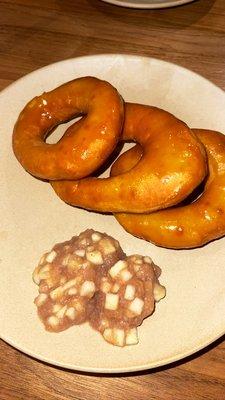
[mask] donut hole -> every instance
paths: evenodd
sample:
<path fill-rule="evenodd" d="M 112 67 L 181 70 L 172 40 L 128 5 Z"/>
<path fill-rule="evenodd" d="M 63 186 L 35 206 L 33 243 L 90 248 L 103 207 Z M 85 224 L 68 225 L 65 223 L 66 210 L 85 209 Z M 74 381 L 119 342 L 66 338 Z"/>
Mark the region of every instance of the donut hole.
<path fill-rule="evenodd" d="M 83 117 L 84 116 L 81 116 L 74 118 L 64 123 L 62 123 L 55 127 L 51 130 L 49 131 L 45 141 L 49 144 L 54 144 L 58 142 L 64 135 L 68 128 L 75 123 L 76 123 L 82 119 Z"/>
<path fill-rule="evenodd" d="M 117 159 L 120 155 L 136 145 L 134 142 L 127 142 L 119 141 L 119 142 L 114 150 L 104 164 L 90 176 L 95 177 L 109 177 L 110 175 L 110 170 L 112 166 L 112 165 Z"/>
<path fill-rule="evenodd" d="M 202 182 L 192 191 L 190 195 L 185 198 L 179 205 L 173 206 L 176 207 L 182 207 L 191 204 L 195 202 L 201 197 L 205 190 L 206 184 L 208 180 L 208 175 L 206 175 L 206 176 Z"/>

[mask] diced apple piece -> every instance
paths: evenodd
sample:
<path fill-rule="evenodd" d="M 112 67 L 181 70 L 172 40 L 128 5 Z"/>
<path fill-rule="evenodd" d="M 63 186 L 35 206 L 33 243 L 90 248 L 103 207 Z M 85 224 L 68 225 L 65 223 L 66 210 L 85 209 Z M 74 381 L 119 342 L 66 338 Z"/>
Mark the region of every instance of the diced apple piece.
<path fill-rule="evenodd" d="M 69 319 L 74 320 L 76 316 L 76 311 L 74 307 L 69 307 L 66 311 L 65 315 L 69 318 Z"/>
<path fill-rule="evenodd" d="M 86 255 L 87 260 L 96 265 L 101 265 L 103 263 L 103 259 L 101 254 L 100 251 L 96 250 L 92 250 L 94 251 L 87 252 Z"/>
<path fill-rule="evenodd" d="M 52 263 L 57 255 L 57 253 L 53 250 L 49 253 L 48 253 L 45 259 L 47 262 Z"/>
<path fill-rule="evenodd" d="M 101 235 L 99 233 L 95 232 L 96 233 L 93 233 L 91 237 L 93 242 L 97 242 L 101 239 Z"/>
<path fill-rule="evenodd" d="M 58 299 L 63 296 L 63 290 L 61 286 L 60 286 L 56 288 L 51 291 L 50 294 L 51 299 L 54 300 Z"/>
<path fill-rule="evenodd" d="M 125 341 L 126 345 L 133 345 L 138 344 L 139 341 L 138 336 L 137 328 L 133 328 L 129 330 L 126 334 L 126 339 Z"/>
<path fill-rule="evenodd" d="M 48 324 L 53 327 L 53 328 L 58 326 L 59 324 L 59 319 L 55 316 L 50 316 L 47 321 L 48 321 Z"/>
<path fill-rule="evenodd" d="M 137 297 L 130 303 L 129 308 L 129 310 L 133 312 L 133 313 L 137 315 L 141 315 L 144 305 L 144 301 L 141 299 Z"/>
<path fill-rule="evenodd" d="M 119 296 L 116 294 L 111 293 L 107 293 L 106 295 L 105 302 L 105 309 L 110 310 L 116 310 L 118 307 L 119 300 Z"/>
<path fill-rule="evenodd" d="M 135 290 L 136 292 L 135 286 L 131 285 L 128 284 L 126 287 L 124 297 L 127 300 L 133 300 L 135 296 Z"/>
<path fill-rule="evenodd" d="M 80 289 L 80 295 L 83 296 L 87 296 L 89 297 L 93 295 L 95 291 L 95 283 L 92 281 L 85 281 L 82 285 Z"/>
<path fill-rule="evenodd" d="M 127 267 L 127 262 L 123 260 L 120 260 L 114 264 L 109 270 L 109 274 L 110 274 L 112 278 L 115 278 L 121 271 Z"/>
<path fill-rule="evenodd" d="M 166 293 L 166 291 L 165 287 L 157 283 L 156 283 L 153 290 L 153 293 L 155 301 L 158 302 L 165 297 Z"/>
<path fill-rule="evenodd" d="M 125 282 L 131 279 L 133 276 L 129 270 L 127 269 L 123 269 L 120 273 L 120 275 L 121 279 Z"/>

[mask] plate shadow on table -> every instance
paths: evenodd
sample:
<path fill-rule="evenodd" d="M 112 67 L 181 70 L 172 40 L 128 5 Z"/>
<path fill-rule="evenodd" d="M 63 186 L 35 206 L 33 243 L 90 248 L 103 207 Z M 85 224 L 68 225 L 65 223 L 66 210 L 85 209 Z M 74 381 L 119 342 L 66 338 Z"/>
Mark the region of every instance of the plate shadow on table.
<path fill-rule="evenodd" d="M 181 6 L 174 7 L 163 9 L 136 9 L 120 7 L 107 3 L 105 3 L 99 0 L 87 0 L 88 3 L 96 10 L 105 16 L 109 17 L 111 19 L 122 20 L 124 16 L 124 22 L 131 24 L 136 28 L 139 27 L 143 30 L 148 25 L 151 29 L 156 27 L 160 28 L 181 29 L 189 26 L 195 23 L 209 13 L 216 0 L 196 0 L 192 3 Z M 63 1 L 62 6 L 63 8 Z"/>

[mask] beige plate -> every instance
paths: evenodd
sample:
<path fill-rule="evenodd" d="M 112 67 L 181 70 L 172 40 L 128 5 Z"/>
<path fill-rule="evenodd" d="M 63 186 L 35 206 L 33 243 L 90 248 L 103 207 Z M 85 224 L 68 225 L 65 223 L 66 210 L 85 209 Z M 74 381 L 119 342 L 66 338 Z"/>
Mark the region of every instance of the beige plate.
<path fill-rule="evenodd" d="M 1 338 L 18 349 L 41 360 L 60 366 L 82 371 L 111 373 L 141 370 L 163 365 L 182 358 L 197 351 L 225 333 L 225 270 L 224 266 L 225 250 L 225 240 L 221 239 L 199 249 L 179 251 L 163 249 L 133 237 L 125 232 L 112 216 L 105 216 L 68 206 L 57 198 L 49 184 L 35 179 L 23 170 L 12 153 L 11 144 L 12 129 L 18 114 L 28 100 L 69 80 L 82 76 L 91 75 L 108 80 L 117 87 L 125 100 L 155 105 L 167 109 L 193 127 L 210 128 L 225 131 L 225 93 L 208 81 L 192 72 L 175 65 L 153 59 L 132 56 L 116 55 L 99 55 L 62 61 L 31 73 L 10 86 L 0 94 L 0 112 L 1 116 L 0 133 L 0 180 L 1 194 L 0 223 L 0 265 L 1 269 L 0 288 L 0 330 Z M 57 242 L 61 242 L 89 227 L 107 233 L 118 239 L 127 254 L 137 253 L 149 255 L 161 266 L 163 271 L 161 281 L 167 288 L 167 298 L 158 305 L 155 314 L 144 322 L 139 331 L 140 341 L 139 345 L 121 349 L 105 343 L 100 335 L 86 325 L 75 327 L 58 334 L 47 333 L 38 319 L 33 301 L 37 293 L 37 289 L 31 279 L 32 272 L 42 254 Z M 59 133 L 65 128 L 60 126 Z"/>
<path fill-rule="evenodd" d="M 173 7 L 186 4 L 191 2 L 195 0 L 101 0 L 104 1 L 104 2 L 119 6 L 131 8 L 148 9 L 156 9 Z"/>

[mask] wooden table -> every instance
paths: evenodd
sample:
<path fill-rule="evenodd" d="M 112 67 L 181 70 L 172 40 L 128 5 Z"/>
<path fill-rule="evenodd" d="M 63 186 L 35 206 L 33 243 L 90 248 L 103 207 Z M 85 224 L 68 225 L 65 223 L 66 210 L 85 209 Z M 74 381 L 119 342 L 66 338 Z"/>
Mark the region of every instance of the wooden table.
<path fill-rule="evenodd" d="M 89 54 L 112 53 L 126 53 L 150 56 L 177 63 L 193 70 L 205 76 L 225 90 L 225 0 L 200 0 L 181 7 L 152 11 L 127 9 L 114 6 L 95 0 L 0 0 L 0 36 L 0 88 L 2 89 L 17 79 L 35 69 L 60 60 Z M 222 338 L 208 348 L 187 359 L 169 366 L 150 371 L 120 376 L 101 376 L 76 373 L 49 366 L 35 360 L 15 350 L 3 342 L 0 342 L 0 400 L 35 400 L 76 399 L 89 400 L 98 399 L 157 400 L 213 399 L 225 399 L 225 345 Z"/>

